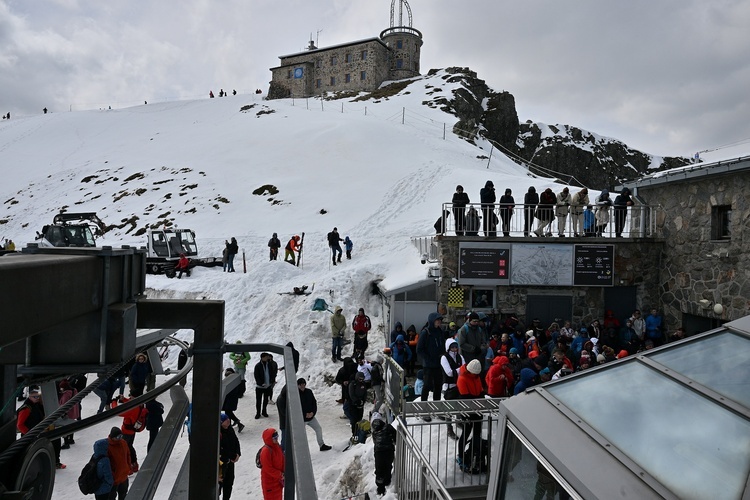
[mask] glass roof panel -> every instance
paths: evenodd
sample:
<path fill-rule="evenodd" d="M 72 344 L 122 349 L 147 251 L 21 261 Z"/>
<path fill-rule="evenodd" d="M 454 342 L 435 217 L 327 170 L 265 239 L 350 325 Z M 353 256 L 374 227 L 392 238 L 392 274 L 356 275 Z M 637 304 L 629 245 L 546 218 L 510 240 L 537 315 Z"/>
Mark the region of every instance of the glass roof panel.
<path fill-rule="evenodd" d="M 548 386 L 548 391 L 655 478 L 679 497 L 685 499 L 728 498 L 741 498 L 750 467 L 750 422 L 718 405 L 712 401 L 636 361 L 632 361 L 582 377 L 577 377 Z"/>
<path fill-rule="evenodd" d="M 746 407 L 750 407 L 750 340 L 728 332 L 712 336 L 668 350 L 649 355 L 653 360 L 668 367 L 737 402 Z"/>

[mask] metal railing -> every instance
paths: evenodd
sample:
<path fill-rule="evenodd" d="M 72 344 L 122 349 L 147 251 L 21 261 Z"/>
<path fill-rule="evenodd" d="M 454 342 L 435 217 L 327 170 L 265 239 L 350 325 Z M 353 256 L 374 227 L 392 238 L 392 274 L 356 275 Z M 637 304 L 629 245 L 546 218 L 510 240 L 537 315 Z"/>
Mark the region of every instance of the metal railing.
<path fill-rule="evenodd" d="M 511 208 L 499 204 L 485 205 L 478 203 L 471 203 L 463 207 L 456 207 L 451 203 L 443 203 L 439 229 L 436 233 L 451 236 L 479 236 L 487 238 L 528 236 L 533 237 L 603 237 L 648 238 L 657 236 L 656 224 L 658 215 L 664 211 L 661 206 L 637 205 L 619 208 L 611 207 L 600 208 L 592 205 L 591 214 L 569 207 L 569 213 L 563 217 L 556 215 L 556 207 L 540 212 L 537 207 L 525 209 L 523 204 L 518 204 Z M 421 253 L 431 255 L 431 247 L 420 248 Z M 574 228 L 574 220 L 577 216 L 579 224 Z M 593 223 L 589 227 L 587 219 L 592 219 Z M 544 216 L 545 221 L 540 220 L 537 215 Z"/>

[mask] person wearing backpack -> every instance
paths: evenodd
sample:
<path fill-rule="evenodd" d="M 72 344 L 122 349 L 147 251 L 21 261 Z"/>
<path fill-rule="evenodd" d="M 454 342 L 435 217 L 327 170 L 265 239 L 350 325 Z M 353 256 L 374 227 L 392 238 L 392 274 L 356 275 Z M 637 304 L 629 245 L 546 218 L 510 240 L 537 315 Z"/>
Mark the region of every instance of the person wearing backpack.
<path fill-rule="evenodd" d="M 278 432 L 273 428 L 267 428 L 262 433 L 262 437 L 264 444 L 260 451 L 261 477 L 261 485 L 264 500 L 281 500 L 283 497 L 285 462 L 284 454 L 278 442 L 279 436 Z"/>
<path fill-rule="evenodd" d="M 109 446 L 107 437 L 96 441 L 93 446 L 93 452 L 92 460 L 95 464 L 93 471 L 98 486 L 93 492 L 96 500 L 108 500 L 114 484 L 114 478 L 112 473 L 111 464 L 108 454 Z M 79 479 L 79 487 L 81 483 L 84 473 Z"/>

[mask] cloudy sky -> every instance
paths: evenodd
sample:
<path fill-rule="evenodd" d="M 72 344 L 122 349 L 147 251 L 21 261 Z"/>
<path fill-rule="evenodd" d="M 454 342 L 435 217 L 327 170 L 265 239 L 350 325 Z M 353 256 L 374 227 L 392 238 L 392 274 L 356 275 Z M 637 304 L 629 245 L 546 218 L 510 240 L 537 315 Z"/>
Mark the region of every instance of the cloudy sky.
<path fill-rule="evenodd" d="M 695 152 L 750 139 L 747 117 L 750 107 L 750 34 L 750 2 L 739 0 L 636 0 L 624 1 L 603 0 L 510 2 L 494 0 L 410 0 L 414 27 L 424 34 L 421 70 L 467 65 L 496 90 L 506 90 L 514 94 L 520 120 L 569 124 L 619 139 L 636 148 L 658 155 L 691 155 Z M 154 2 L 119 0 L 0 0 L 0 112 L 12 112 L 14 117 L 40 113 L 44 106 L 54 112 L 128 106 L 150 102 L 205 97 L 209 90 L 267 91 L 271 68 L 279 64 L 278 56 L 304 50 L 311 35 L 321 47 L 374 36 L 389 26 L 391 1 L 385 0 L 170 0 Z"/>

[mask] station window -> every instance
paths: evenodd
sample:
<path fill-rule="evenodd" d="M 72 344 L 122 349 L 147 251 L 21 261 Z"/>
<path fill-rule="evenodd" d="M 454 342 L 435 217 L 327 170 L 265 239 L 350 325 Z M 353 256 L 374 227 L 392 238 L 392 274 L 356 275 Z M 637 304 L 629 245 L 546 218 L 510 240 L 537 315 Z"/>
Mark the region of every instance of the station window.
<path fill-rule="evenodd" d="M 352 54 L 348 53 L 345 56 L 345 60 L 347 63 L 351 63 L 353 60 Z"/>
<path fill-rule="evenodd" d="M 315 67 L 317 68 L 321 68 L 322 66 L 322 60 L 320 59 L 316 59 L 315 62 Z"/>
<path fill-rule="evenodd" d="M 401 69 L 403 66 L 403 60 L 401 59 L 397 59 L 396 62 L 396 67 L 397 69 Z"/>
<path fill-rule="evenodd" d="M 290 79 L 293 77 L 293 72 L 292 70 L 288 70 L 287 78 Z"/>
<path fill-rule="evenodd" d="M 345 73 L 345 81 L 346 83 L 350 83 L 351 81 L 351 75 L 347 73 L 346 75 Z"/>
<path fill-rule="evenodd" d="M 712 233 L 711 238 L 715 240 L 726 240 L 731 239 L 731 224 L 732 210 L 731 205 L 720 205 L 712 207 L 712 218 L 711 231 Z"/>
<path fill-rule="evenodd" d="M 336 84 L 336 79 L 335 77 L 331 77 L 330 80 L 330 84 L 331 86 L 335 86 Z"/>
<path fill-rule="evenodd" d="M 360 76 L 360 80 L 362 81 L 366 80 L 366 71 L 361 71 Z"/>
<path fill-rule="evenodd" d="M 361 53 L 361 60 L 365 60 L 367 59 L 368 51 L 366 50 L 362 50 Z"/>
<path fill-rule="evenodd" d="M 332 66 L 338 65 L 337 64 L 337 56 L 333 56 L 330 58 L 330 62 Z"/>
<path fill-rule="evenodd" d="M 316 82 L 316 88 L 321 88 L 322 84 L 322 83 L 321 79 L 317 79 Z"/>
<path fill-rule="evenodd" d="M 403 47 L 403 40 L 397 40 L 396 45 L 397 49 L 402 49 Z"/>

